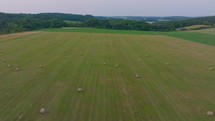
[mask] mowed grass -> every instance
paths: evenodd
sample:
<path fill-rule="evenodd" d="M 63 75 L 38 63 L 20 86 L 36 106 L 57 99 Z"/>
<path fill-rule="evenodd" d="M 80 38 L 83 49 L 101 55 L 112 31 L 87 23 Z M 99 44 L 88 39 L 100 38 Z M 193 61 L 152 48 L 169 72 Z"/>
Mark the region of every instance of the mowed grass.
<path fill-rule="evenodd" d="M 42 33 L 23 34 L 0 36 L 0 59 L 6 59 L 5 62 L 0 61 L 0 121 L 214 121 L 215 116 L 206 116 L 208 110 L 215 112 L 215 71 L 208 68 L 215 68 L 215 47 L 183 40 L 161 35 L 135 35 L 113 34 L 79 33 L 49 32 L 40 32 Z M 42 115 L 38 112 L 42 108 L 46 108 L 48 113 Z M 76 92 L 79 87 L 85 90 L 81 93 Z M 18 67 L 21 71 L 14 71 Z M 140 78 L 134 77 L 138 74 Z M 12 67 L 7 66 L 12 63 Z M 44 65 L 40 69 L 39 65 Z M 116 67 L 117 63 L 120 67 Z"/>
<path fill-rule="evenodd" d="M 44 29 L 41 31 L 48 32 L 69 32 L 86 33 L 92 33 L 109 34 L 123 34 L 140 35 L 162 35 L 169 36 L 185 40 L 196 42 L 204 44 L 211 45 L 215 46 L 215 33 L 214 29 L 209 29 L 193 31 L 185 31 L 187 32 L 180 31 L 168 32 L 164 32 L 146 31 L 141 31 L 123 30 L 116 30 L 106 29 L 88 28 L 60 28 L 55 29 Z"/>
<path fill-rule="evenodd" d="M 210 28 L 212 29 L 208 29 L 196 30 L 192 32 L 197 32 L 202 33 L 215 35 L 215 28 Z"/>
<path fill-rule="evenodd" d="M 127 30 L 118 30 L 106 29 L 90 28 L 83 28 L 69 27 L 67 27 L 65 28 L 48 29 L 44 29 L 40 31 L 49 32 L 71 32 L 86 33 L 95 33 L 108 34 L 106 33 L 111 34 L 127 34 L 142 35 L 155 35 L 159 34 L 158 32 L 148 31 L 143 31 Z"/>
<path fill-rule="evenodd" d="M 193 32 L 164 32 L 163 34 L 167 36 L 170 36 L 182 39 L 191 41 L 205 44 L 210 45 L 211 45 L 215 46 L 215 35 L 205 33 Z"/>

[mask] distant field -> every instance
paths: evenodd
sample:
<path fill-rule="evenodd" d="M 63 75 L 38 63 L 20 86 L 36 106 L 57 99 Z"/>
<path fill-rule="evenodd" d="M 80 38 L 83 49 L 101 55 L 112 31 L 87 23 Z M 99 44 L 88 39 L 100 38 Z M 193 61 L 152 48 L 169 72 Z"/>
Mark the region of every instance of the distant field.
<path fill-rule="evenodd" d="M 106 33 L 111 34 L 128 34 L 143 35 L 157 35 L 158 33 L 158 32 L 142 31 L 125 30 L 119 30 L 103 29 L 87 28 L 64 28 L 58 29 L 59 28 L 55 29 L 44 29 L 41 31 L 48 32 L 71 32 L 86 33 L 99 33 L 108 34 Z"/>
<path fill-rule="evenodd" d="M 168 36 L 176 36 L 176 33 L 172 33 L 167 36 L 163 34 L 159 35 L 154 32 L 142 32 L 144 35 L 140 35 L 141 32 L 135 32 L 123 31 L 102 30 L 97 33 L 95 29 L 91 31 L 87 29 L 83 32 L 77 32 L 81 30 L 54 29 L 38 33 L 23 33 L 0 36 L 0 121 L 214 121 L 215 117 L 206 115 L 207 110 L 215 112 L 215 69 L 215 46 L 207 45 Z M 48 113 L 42 115 L 38 112 L 42 108 L 46 108 Z M 78 93 L 76 88 L 82 88 L 84 92 Z M 192 38 L 196 38 L 192 32 Z M 106 31 L 110 33 L 101 34 Z M 19 67 L 19 71 L 15 70 Z M 138 33 L 137 35 L 132 33 Z"/>
<path fill-rule="evenodd" d="M 63 28 L 61 29 L 45 29 L 41 31 L 48 32 L 70 32 L 87 33 L 92 33 L 109 34 L 125 34 L 142 35 L 162 35 L 169 36 L 182 39 L 196 42 L 211 45 L 215 45 L 215 30 L 214 32 L 213 29 L 210 29 L 208 30 L 209 32 L 201 30 L 204 32 L 200 33 L 198 33 L 202 31 L 198 30 L 200 31 L 184 32 L 158 32 L 148 31 L 144 31 L 120 30 L 114 30 L 104 29 L 86 28 Z M 210 33 L 214 34 L 214 35 L 210 35 L 206 33 Z"/>
<path fill-rule="evenodd" d="M 178 38 L 191 41 L 201 43 L 210 45 L 214 45 L 215 47 L 215 35 L 205 33 L 193 32 L 164 32 L 163 34 L 167 36 L 175 37 Z"/>
<path fill-rule="evenodd" d="M 198 32 L 202 33 L 215 35 L 215 28 L 210 28 L 212 29 L 207 29 L 192 31 L 194 32 Z"/>
<path fill-rule="evenodd" d="M 180 30 L 196 30 L 201 29 L 212 28 L 212 26 L 210 25 L 192 25 L 194 26 L 189 26 L 177 29 Z"/>

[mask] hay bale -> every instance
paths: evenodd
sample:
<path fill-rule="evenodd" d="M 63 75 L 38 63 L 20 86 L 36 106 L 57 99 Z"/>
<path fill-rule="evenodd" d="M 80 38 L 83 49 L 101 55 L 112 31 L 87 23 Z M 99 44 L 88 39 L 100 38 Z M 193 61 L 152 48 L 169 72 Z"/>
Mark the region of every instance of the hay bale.
<path fill-rule="evenodd" d="M 78 88 L 77 90 L 79 93 L 84 91 L 83 90 L 82 88 Z"/>
<path fill-rule="evenodd" d="M 6 59 L 2 59 L 2 62 L 6 62 Z"/>
<path fill-rule="evenodd" d="M 215 69 L 213 68 L 209 68 L 209 70 L 213 71 Z"/>
<path fill-rule="evenodd" d="M 139 58 L 138 62 L 142 62 L 141 58 L 140 60 Z"/>
<path fill-rule="evenodd" d="M 10 64 L 8 64 L 8 67 L 12 67 L 12 65 Z"/>
<path fill-rule="evenodd" d="M 103 64 L 106 65 L 105 61 Z"/>
<path fill-rule="evenodd" d="M 14 69 L 17 71 L 20 71 L 20 69 L 18 68 Z"/>
<path fill-rule="evenodd" d="M 135 76 L 136 78 L 140 78 L 140 77 L 137 73 Z"/>
<path fill-rule="evenodd" d="M 37 66 L 40 68 L 41 68 L 44 66 L 42 65 Z"/>
<path fill-rule="evenodd" d="M 117 64 L 114 66 L 118 68 L 120 66 Z"/>
<path fill-rule="evenodd" d="M 46 109 L 45 108 L 41 108 L 40 110 L 40 114 L 45 114 L 46 113 Z"/>
<path fill-rule="evenodd" d="M 207 116 L 213 116 L 215 114 L 211 111 L 207 111 Z"/>
<path fill-rule="evenodd" d="M 165 65 L 169 65 L 169 63 L 165 63 Z"/>

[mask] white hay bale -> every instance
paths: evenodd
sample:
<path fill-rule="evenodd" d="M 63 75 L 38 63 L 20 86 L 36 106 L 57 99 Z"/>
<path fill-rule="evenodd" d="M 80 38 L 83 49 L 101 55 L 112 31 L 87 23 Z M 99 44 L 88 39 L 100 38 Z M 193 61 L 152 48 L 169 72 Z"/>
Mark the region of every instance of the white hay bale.
<path fill-rule="evenodd" d="M 2 62 L 6 62 L 6 59 L 2 59 Z"/>
<path fill-rule="evenodd" d="M 138 62 L 142 62 L 141 58 L 140 60 L 139 58 Z"/>
<path fill-rule="evenodd" d="M 211 71 L 215 69 L 213 68 L 209 68 L 210 71 L 211 69 Z"/>
<path fill-rule="evenodd" d="M 17 71 L 20 71 L 20 69 L 18 68 L 14 69 Z"/>
<path fill-rule="evenodd" d="M 82 88 L 78 88 L 77 91 L 79 92 L 83 92 L 83 89 Z"/>
<path fill-rule="evenodd" d="M 137 73 L 135 76 L 136 78 L 140 78 L 140 77 Z"/>
<path fill-rule="evenodd" d="M 118 63 L 117 65 L 116 63 L 115 67 L 119 67 Z"/>
<path fill-rule="evenodd" d="M 8 64 L 8 67 L 12 67 L 12 65 L 10 64 Z"/>
<path fill-rule="evenodd" d="M 207 116 L 213 116 L 215 114 L 211 111 L 207 111 Z"/>
<path fill-rule="evenodd" d="M 45 108 L 41 108 L 40 111 L 41 114 L 45 114 L 46 113 L 46 109 Z"/>

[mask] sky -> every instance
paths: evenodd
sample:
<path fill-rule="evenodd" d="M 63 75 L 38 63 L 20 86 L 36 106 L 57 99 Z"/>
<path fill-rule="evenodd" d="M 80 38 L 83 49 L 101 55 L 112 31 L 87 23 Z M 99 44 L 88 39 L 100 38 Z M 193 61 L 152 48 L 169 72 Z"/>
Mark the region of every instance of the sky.
<path fill-rule="evenodd" d="M 208 16 L 215 15 L 215 0 L 0 0 L 0 12 L 13 13 L 37 13 L 52 12 L 63 13 L 84 14 L 90 14 L 96 16 Z"/>

